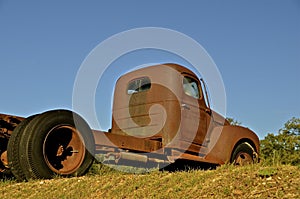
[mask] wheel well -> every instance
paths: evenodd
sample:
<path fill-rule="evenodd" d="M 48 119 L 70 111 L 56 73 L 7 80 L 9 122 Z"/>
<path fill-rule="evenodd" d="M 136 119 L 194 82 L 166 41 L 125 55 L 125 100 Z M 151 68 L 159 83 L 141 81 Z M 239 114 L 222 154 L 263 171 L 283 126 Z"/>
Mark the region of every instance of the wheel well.
<path fill-rule="evenodd" d="M 249 139 L 245 138 L 244 138 L 240 140 L 234 145 L 232 152 L 231 150 L 231 154 L 230 158 L 232 158 L 232 156 L 237 146 L 242 143 L 245 142 L 249 143 L 256 153 L 258 153 L 257 149 L 253 141 Z"/>

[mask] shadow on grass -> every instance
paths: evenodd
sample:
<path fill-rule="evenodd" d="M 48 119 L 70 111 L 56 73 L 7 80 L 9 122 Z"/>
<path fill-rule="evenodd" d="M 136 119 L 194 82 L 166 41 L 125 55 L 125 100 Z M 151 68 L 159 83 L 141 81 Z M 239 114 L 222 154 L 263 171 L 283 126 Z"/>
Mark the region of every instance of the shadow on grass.
<path fill-rule="evenodd" d="M 16 180 L 14 176 L 10 173 L 0 173 L 0 181 L 12 181 Z"/>
<path fill-rule="evenodd" d="M 198 170 L 213 170 L 217 168 L 219 166 L 215 164 L 201 163 L 193 161 L 185 160 L 176 160 L 175 163 L 170 164 L 165 167 L 159 170 L 162 171 L 174 172 L 181 171 Z"/>

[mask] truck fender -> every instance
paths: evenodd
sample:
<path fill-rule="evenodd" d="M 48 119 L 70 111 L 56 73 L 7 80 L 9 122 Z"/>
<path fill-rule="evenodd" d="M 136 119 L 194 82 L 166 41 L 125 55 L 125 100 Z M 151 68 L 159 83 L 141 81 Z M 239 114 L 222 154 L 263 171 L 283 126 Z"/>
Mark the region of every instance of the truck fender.
<path fill-rule="evenodd" d="M 251 145 L 257 154 L 259 151 L 259 139 L 255 133 L 249 129 L 241 126 L 237 126 L 230 125 L 226 126 L 222 126 L 216 127 L 212 130 L 210 137 L 210 141 L 208 145 L 208 152 L 206 156 L 205 157 L 206 160 L 220 164 L 229 163 L 231 159 L 232 154 L 234 150 L 240 143 L 245 142 L 246 142 Z"/>

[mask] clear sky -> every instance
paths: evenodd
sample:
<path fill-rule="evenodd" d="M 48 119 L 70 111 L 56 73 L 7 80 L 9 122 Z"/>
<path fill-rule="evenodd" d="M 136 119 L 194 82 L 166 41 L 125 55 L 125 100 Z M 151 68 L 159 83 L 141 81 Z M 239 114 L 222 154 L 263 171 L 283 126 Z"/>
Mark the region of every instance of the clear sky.
<path fill-rule="evenodd" d="M 55 108 L 72 108 L 72 95 L 73 85 L 78 69 L 85 58 L 98 44 L 114 34 L 134 28 L 147 27 L 160 27 L 172 29 L 184 33 L 202 45 L 210 55 L 216 64 L 222 76 L 225 85 L 227 97 L 227 116 L 232 117 L 253 130 L 262 138 L 268 133 L 276 133 L 290 117 L 300 117 L 300 94 L 299 90 L 300 60 L 300 1 L 295 0 L 235 1 L 196 0 L 191 1 L 124 1 L 30 1 L 0 0 L 0 55 L 1 83 L 0 112 L 25 116 Z M 120 74 L 130 67 L 148 63 L 160 63 L 178 61 L 175 57 L 165 52 L 151 51 L 146 52 L 136 52 L 119 59 L 111 66 L 106 75 L 111 80 L 99 86 L 96 106 L 101 123 L 104 130 L 110 127 L 111 107 L 111 98 L 114 83 Z"/>

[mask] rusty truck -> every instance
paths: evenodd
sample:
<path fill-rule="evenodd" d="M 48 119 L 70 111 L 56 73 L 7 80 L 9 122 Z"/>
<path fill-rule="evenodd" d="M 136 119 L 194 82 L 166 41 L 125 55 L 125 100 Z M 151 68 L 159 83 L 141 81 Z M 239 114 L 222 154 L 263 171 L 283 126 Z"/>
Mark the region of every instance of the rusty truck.
<path fill-rule="evenodd" d="M 259 145 L 259 140 L 256 134 L 248 128 L 231 124 L 223 117 L 211 109 L 207 92 L 205 82 L 189 69 L 181 65 L 169 63 L 150 66 L 132 71 L 120 77 L 115 84 L 114 97 L 112 109 L 112 127 L 107 131 L 91 130 L 87 121 L 78 114 L 70 110 L 52 110 L 30 116 L 26 118 L 4 114 L 0 114 L 0 173 L 11 173 L 19 180 L 50 178 L 57 175 L 64 176 L 80 176 L 85 174 L 94 162 L 95 156 L 100 155 L 103 161 L 118 164 L 129 162 L 139 162 L 145 164 L 152 163 L 164 165 L 172 164 L 177 160 L 183 160 L 220 165 L 227 163 L 232 163 L 236 165 L 242 165 L 258 161 Z"/>

